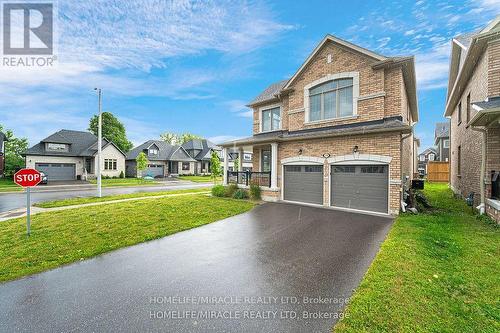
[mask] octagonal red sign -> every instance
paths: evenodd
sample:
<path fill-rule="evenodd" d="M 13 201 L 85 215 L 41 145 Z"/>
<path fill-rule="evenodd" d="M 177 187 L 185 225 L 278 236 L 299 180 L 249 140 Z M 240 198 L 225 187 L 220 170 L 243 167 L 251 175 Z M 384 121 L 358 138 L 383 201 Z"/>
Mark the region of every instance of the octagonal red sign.
<path fill-rule="evenodd" d="M 14 182 L 18 185 L 24 187 L 31 187 L 35 186 L 39 184 L 41 180 L 41 176 L 40 172 L 34 169 L 22 169 L 20 170 L 14 174 Z"/>

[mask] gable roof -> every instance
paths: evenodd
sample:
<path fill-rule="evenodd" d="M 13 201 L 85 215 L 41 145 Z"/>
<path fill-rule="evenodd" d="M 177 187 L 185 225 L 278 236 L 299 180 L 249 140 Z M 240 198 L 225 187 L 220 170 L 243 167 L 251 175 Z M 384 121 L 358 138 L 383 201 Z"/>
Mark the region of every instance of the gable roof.
<path fill-rule="evenodd" d="M 449 118 L 453 113 L 456 105 L 466 86 L 469 79 L 473 73 L 477 62 L 481 57 L 489 42 L 500 38 L 500 14 L 484 28 L 478 31 L 471 32 L 457 36 L 452 39 L 452 44 L 449 69 L 448 86 L 447 98 L 444 116 Z"/>
<path fill-rule="evenodd" d="M 421 155 L 426 155 L 430 153 L 432 153 L 437 154 L 437 150 L 435 148 L 431 147 L 430 147 L 428 148 L 427 148 L 422 152 L 418 155 L 420 156 Z"/>
<path fill-rule="evenodd" d="M 414 121 L 418 121 L 418 103 L 416 93 L 416 80 L 414 60 L 414 56 L 406 57 L 387 57 L 379 54 L 339 38 L 328 33 L 311 53 L 301 66 L 290 79 L 277 82 L 271 84 L 251 102 L 246 106 L 250 107 L 279 98 L 280 93 L 287 91 L 298 76 L 304 71 L 307 66 L 326 43 L 332 42 L 369 57 L 375 61 L 372 66 L 374 69 L 394 66 L 401 66 L 403 71 L 403 76 L 411 111 Z"/>
<path fill-rule="evenodd" d="M 89 157 L 94 156 L 97 152 L 97 137 L 92 133 L 84 131 L 77 131 L 63 129 L 47 137 L 28 149 L 23 155 L 36 155 L 59 156 L 74 156 Z M 45 143 L 60 143 L 69 145 L 69 152 L 47 152 L 45 148 Z M 111 144 L 115 147 L 125 156 L 125 154 L 113 143 L 104 138 L 102 139 L 102 148 L 104 148 Z"/>
<path fill-rule="evenodd" d="M 436 123 L 435 130 L 435 138 L 436 142 L 439 138 L 448 138 L 449 136 L 450 123 L 448 122 L 438 122 L 440 123 Z"/>
<path fill-rule="evenodd" d="M 211 151 L 214 150 L 221 150 L 223 149 L 210 141 L 205 139 L 193 139 L 183 144 L 182 146 L 186 151 L 191 150 L 201 150 L 194 158 L 197 160 L 209 160 L 211 156 L 210 155 Z"/>
<path fill-rule="evenodd" d="M 178 161 L 184 161 L 188 162 L 195 161 L 181 146 L 175 145 L 171 145 L 161 140 L 149 140 L 138 146 L 133 148 L 130 152 L 126 154 L 126 160 L 135 160 L 140 153 L 147 149 L 154 144 L 158 147 L 159 151 L 158 156 L 154 157 L 152 156 L 148 156 L 148 160 L 161 161 L 173 160 Z"/>

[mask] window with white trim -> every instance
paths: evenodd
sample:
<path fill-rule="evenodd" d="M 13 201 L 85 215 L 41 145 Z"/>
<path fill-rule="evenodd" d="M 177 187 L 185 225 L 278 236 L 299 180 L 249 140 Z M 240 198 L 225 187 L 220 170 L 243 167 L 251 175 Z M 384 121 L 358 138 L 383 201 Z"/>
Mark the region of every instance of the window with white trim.
<path fill-rule="evenodd" d="M 69 147 L 67 144 L 61 143 L 47 143 L 47 145 L 46 147 L 48 151 L 62 152 L 66 152 L 69 151 Z"/>
<path fill-rule="evenodd" d="M 428 160 L 430 161 L 434 161 L 435 159 L 435 154 L 432 153 L 428 155 Z"/>
<path fill-rule="evenodd" d="M 262 132 L 278 130 L 281 128 L 281 109 L 280 106 L 268 109 L 261 110 L 261 114 L 262 128 Z"/>
<path fill-rule="evenodd" d="M 443 148 L 449 148 L 449 139 L 444 139 L 443 142 Z"/>
<path fill-rule="evenodd" d="M 353 100 L 353 78 L 342 78 L 325 82 L 309 89 L 309 117 L 308 121 L 315 121 L 353 116 L 354 115 Z"/>
<path fill-rule="evenodd" d="M 104 170 L 117 170 L 117 159 L 105 159 L 104 162 Z"/>

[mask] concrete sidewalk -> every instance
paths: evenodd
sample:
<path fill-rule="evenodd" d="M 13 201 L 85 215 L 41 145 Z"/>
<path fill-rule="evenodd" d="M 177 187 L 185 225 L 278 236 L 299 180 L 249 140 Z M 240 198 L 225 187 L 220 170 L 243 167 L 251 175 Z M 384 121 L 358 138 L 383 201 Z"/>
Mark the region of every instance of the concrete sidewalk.
<path fill-rule="evenodd" d="M 206 195 L 210 193 L 210 190 L 205 192 L 194 192 L 174 194 L 167 194 L 155 196 L 142 196 L 130 198 L 121 199 L 105 201 L 82 204 L 67 206 L 48 208 L 35 207 L 31 207 L 31 215 L 35 215 L 40 213 L 57 211 L 61 211 L 69 209 L 73 209 L 85 207 L 102 205 L 133 201 L 152 199 L 157 199 L 167 197 L 173 197 L 191 195 L 201 194 Z M 13 219 L 26 216 L 26 208 L 14 210 L 8 212 L 0 213 L 0 222 L 2 222 Z"/>

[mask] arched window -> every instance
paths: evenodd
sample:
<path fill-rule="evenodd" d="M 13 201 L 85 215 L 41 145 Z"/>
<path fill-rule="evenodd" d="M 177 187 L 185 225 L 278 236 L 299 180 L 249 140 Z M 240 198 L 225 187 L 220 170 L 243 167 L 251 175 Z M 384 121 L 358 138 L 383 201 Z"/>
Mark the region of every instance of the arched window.
<path fill-rule="evenodd" d="M 343 78 L 339 79 L 328 81 L 315 86 L 309 89 L 309 117 L 308 121 L 316 121 L 330 119 L 353 116 L 354 115 L 353 104 L 353 78 Z"/>

